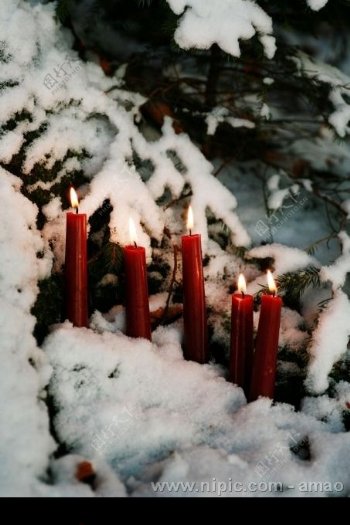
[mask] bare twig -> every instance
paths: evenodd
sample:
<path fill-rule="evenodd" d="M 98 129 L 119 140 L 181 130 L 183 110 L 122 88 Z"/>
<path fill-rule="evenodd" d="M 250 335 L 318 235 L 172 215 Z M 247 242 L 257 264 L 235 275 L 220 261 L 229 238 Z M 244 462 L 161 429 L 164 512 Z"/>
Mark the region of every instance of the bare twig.
<path fill-rule="evenodd" d="M 166 210 L 175 204 L 176 204 L 179 202 L 192 196 L 192 191 L 189 191 L 191 192 L 182 195 L 176 198 L 171 200 L 164 208 L 164 210 Z"/>
<path fill-rule="evenodd" d="M 312 243 L 312 244 L 305 248 L 304 249 L 307 253 L 312 254 L 314 253 L 317 247 L 325 242 L 326 242 L 328 246 L 329 241 L 337 237 L 337 234 L 333 232 L 332 233 L 323 237 Z"/>
<path fill-rule="evenodd" d="M 174 262 L 172 275 L 169 289 L 165 307 L 164 311 L 159 323 L 160 324 L 165 320 L 168 313 L 171 299 L 173 292 L 174 286 L 176 282 L 176 278 L 178 259 L 178 246 L 174 244 L 173 250 L 174 258 Z"/>
<path fill-rule="evenodd" d="M 326 195 L 321 193 L 319 189 L 317 187 L 313 189 L 313 191 L 314 195 L 326 202 L 335 208 L 340 212 L 342 216 L 347 215 L 346 211 L 342 208 L 341 204 L 333 199 Z"/>
<path fill-rule="evenodd" d="M 213 174 L 214 177 L 217 177 L 225 167 L 226 167 L 233 161 L 235 157 L 231 157 L 228 159 L 224 160 Z"/>
<path fill-rule="evenodd" d="M 205 96 L 206 100 L 206 104 L 210 107 L 215 106 L 216 102 L 216 94 L 219 77 L 221 67 L 220 66 L 220 49 L 214 44 L 211 49 L 211 55 L 208 75 Z"/>

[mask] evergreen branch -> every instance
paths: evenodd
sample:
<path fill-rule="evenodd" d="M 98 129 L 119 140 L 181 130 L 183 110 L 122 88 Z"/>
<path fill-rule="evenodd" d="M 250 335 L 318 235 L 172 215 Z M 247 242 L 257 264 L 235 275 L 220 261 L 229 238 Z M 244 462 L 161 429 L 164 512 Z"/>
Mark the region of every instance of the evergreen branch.
<path fill-rule="evenodd" d="M 292 296 L 295 298 L 299 299 L 308 287 L 312 287 L 316 288 L 321 286 L 320 274 L 320 270 L 314 266 L 310 266 L 298 272 L 288 272 L 279 276 L 276 280 L 278 287 L 282 291 L 287 295 Z"/>
<path fill-rule="evenodd" d="M 299 302 L 301 297 L 306 290 L 310 287 L 316 288 L 321 286 L 320 270 L 314 266 L 310 266 L 298 272 L 288 272 L 277 277 L 276 279 L 276 283 L 279 293 L 284 296 L 287 301 L 294 304 Z M 258 293 L 258 300 L 263 293 L 270 293 L 268 288 L 265 284 Z"/>

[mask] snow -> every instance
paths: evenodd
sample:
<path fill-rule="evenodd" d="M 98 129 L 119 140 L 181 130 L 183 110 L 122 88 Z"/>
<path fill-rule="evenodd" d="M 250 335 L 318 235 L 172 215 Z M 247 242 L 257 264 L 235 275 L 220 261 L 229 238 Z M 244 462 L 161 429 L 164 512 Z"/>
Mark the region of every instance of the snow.
<path fill-rule="evenodd" d="M 55 370 L 50 387 L 50 393 L 56 398 L 58 411 L 55 421 L 55 426 L 62 442 L 74 442 L 76 447 L 85 454 L 94 455 L 99 452 L 113 462 L 118 460 L 118 470 L 129 473 L 138 470 L 147 463 L 150 455 L 156 458 L 177 447 L 185 447 L 190 443 L 202 442 L 210 438 L 213 428 L 230 419 L 230 413 L 244 403 L 243 392 L 224 381 L 216 367 L 204 366 L 184 361 L 177 330 L 161 328 L 153 335 L 154 345 L 144 340 L 133 341 L 120 334 L 96 334 L 88 330 L 74 329 L 67 323 L 52 333 L 45 343 L 45 350 Z M 98 439 L 112 422 L 113 415 L 117 420 L 113 429 L 115 435 L 103 441 Z M 212 403 L 202 403 L 208 395 Z"/>
<path fill-rule="evenodd" d="M 282 347 L 286 347 L 293 351 L 298 352 L 300 348 L 307 346 L 309 336 L 306 331 L 301 329 L 304 324 L 304 318 L 297 312 L 286 307 L 282 307 L 282 311 L 281 326 L 280 330 L 279 345 Z M 258 316 L 256 316 L 256 327 L 257 329 Z"/>
<path fill-rule="evenodd" d="M 336 259 L 333 265 L 322 267 L 321 272 L 321 278 L 325 281 L 332 281 L 333 289 L 335 290 L 345 285 L 346 278 L 348 273 L 350 273 L 350 239 L 345 231 L 341 231 L 338 236 L 342 244 L 342 255 Z"/>
<path fill-rule="evenodd" d="M 61 62 L 68 70 L 70 62 L 76 63 L 77 59 L 72 51 L 68 51 L 67 44 L 56 30 L 53 35 L 60 44 L 61 54 L 49 50 L 43 58 L 43 71 L 32 71 L 24 82 L 30 81 L 31 100 L 38 99 L 39 103 L 28 105 L 28 94 L 24 85 L 18 88 L 19 92 L 0 99 L 4 105 L 5 115 L 8 119 L 20 102 L 19 96 L 23 97 L 23 105 L 33 113 L 34 123 L 27 123 L 23 131 L 34 129 L 40 124 L 46 123 L 48 129 L 28 147 L 22 170 L 29 175 L 35 165 L 47 157 L 46 168 L 50 169 L 56 160 L 64 160 L 64 168 L 57 178 L 48 183 L 40 181 L 31 187 L 32 191 L 39 187 L 48 189 L 58 182 L 64 174 L 81 169 L 92 179 L 87 196 L 81 202 L 80 209 L 90 216 L 108 198 L 113 208 L 110 221 L 111 239 L 125 244 L 129 241 L 128 218 L 132 216 L 136 224 L 139 242 L 146 247 L 149 257 L 151 236 L 159 240 L 167 220 L 155 202 L 168 187 L 175 198 L 179 196 L 186 183 L 192 184 L 196 209 L 198 231 L 202 233 L 204 250 L 208 240 L 206 212 L 207 204 L 232 230 L 232 236 L 238 244 L 246 245 L 250 240 L 233 210 L 236 206 L 236 199 L 213 178 L 211 165 L 185 135 L 176 136 L 169 121 L 165 123 L 162 136 L 157 142 L 149 143 L 134 125 L 133 120 L 138 111 L 138 106 L 145 102 L 142 97 L 133 96 L 134 108 L 130 113 L 115 103 L 126 95 L 122 91 L 114 90 L 109 97 L 100 91 L 115 85 L 114 79 L 107 79 L 98 67 L 92 64 L 85 67 L 81 64 L 74 76 L 57 91 L 51 91 L 42 83 Z M 62 210 L 55 204 L 56 216 L 49 204 L 49 220 L 45 232 L 49 240 L 53 230 L 62 232 L 54 235 L 55 255 L 60 261 L 63 250 Z M 142 157 L 148 158 L 154 166 L 154 170 L 145 186 L 137 170 L 129 162 L 133 149 Z M 9 141 L 13 152 L 17 151 L 21 137 L 5 134 L 0 141 L 0 152 L 5 151 L 2 160 L 8 159 Z M 170 150 L 178 152 L 186 169 L 186 173 L 180 173 L 168 156 Z M 200 169 L 202 182 L 206 181 L 215 191 L 211 193 L 209 203 L 208 196 L 201 193 L 198 181 Z M 45 117 L 45 111 L 59 108 L 62 104 L 69 105 L 55 114 L 47 121 Z M 77 157 L 65 159 L 68 151 L 89 154 L 87 159 Z M 91 114 L 101 114 L 105 117 L 90 118 Z"/>
<path fill-rule="evenodd" d="M 183 360 L 176 327 L 160 328 L 154 333 L 154 344 L 144 340 L 132 341 L 122 334 L 94 333 L 90 330 L 73 328 L 67 322 L 54 330 L 45 342 L 45 349 L 54 368 L 50 391 L 57 401 L 58 410 L 54 423 L 60 439 L 75 450 L 75 454 L 90 457 L 93 463 L 110 464 L 118 475 L 114 483 L 123 482 L 131 496 L 269 496 L 273 495 L 308 496 L 313 491 L 301 483 L 312 482 L 321 483 L 315 495 L 346 494 L 350 489 L 348 471 L 350 465 L 347 454 L 348 440 L 337 414 L 337 405 L 350 397 L 346 387 L 337 401 L 326 400 L 312 410 L 312 400 L 306 400 L 302 411 L 298 413 L 290 406 L 282 404 L 271 406 L 271 400 L 263 399 L 246 405 L 242 390 L 225 381 L 220 368 L 211 364 L 203 366 Z M 310 443 L 311 459 L 302 461 L 299 457 L 305 442 Z M 283 488 L 283 492 L 269 491 L 266 484 L 278 480 Z M 246 489 L 230 489 L 229 479 L 241 482 Z M 182 484 L 188 481 L 196 484 L 192 494 Z M 218 491 L 214 481 L 226 482 Z M 172 482 L 180 482 L 180 486 L 167 486 Z"/>
<path fill-rule="evenodd" d="M 339 135 L 339 136 L 343 137 L 348 134 L 349 130 L 348 124 L 350 120 L 350 109 L 349 105 L 345 102 L 342 94 L 340 90 L 336 89 L 331 93 L 330 97 L 330 101 L 335 105 L 336 111 L 329 117 L 329 121 L 333 126 Z"/>
<path fill-rule="evenodd" d="M 302 138 L 298 140 L 288 148 L 288 152 L 292 155 L 298 156 L 308 162 L 317 170 L 324 172 L 326 172 L 330 164 L 335 173 L 343 177 L 347 177 L 348 169 L 348 163 L 350 158 L 350 154 L 347 145 L 343 143 L 338 143 L 334 140 L 336 135 L 332 128 L 326 132 L 328 133 L 322 133 L 322 137 L 316 137 L 313 141 L 307 140 Z"/>
<path fill-rule="evenodd" d="M 316 79 L 325 84 L 331 87 L 329 99 L 334 108 L 334 112 L 329 116 L 328 120 L 340 137 L 345 137 L 348 133 L 350 129 L 349 125 L 350 117 L 350 107 L 346 100 L 348 93 L 348 86 L 350 81 L 350 77 L 335 67 L 317 60 L 312 59 L 300 51 L 297 56 L 293 58 L 300 73 L 307 77 Z"/>
<path fill-rule="evenodd" d="M 331 371 L 334 364 L 344 355 L 347 350 L 348 341 L 350 336 L 350 328 L 348 320 L 350 313 L 350 303 L 346 294 L 342 290 L 337 290 L 334 294 L 333 298 L 320 315 L 318 325 L 313 334 L 312 343 L 309 351 L 312 357 L 306 382 L 310 391 L 314 393 L 322 393 L 328 388 L 329 382 L 328 376 Z"/>
<path fill-rule="evenodd" d="M 1 141 L 0 146 L 0 156 L 4 163 L 6 163 L 10 161 L 13 155 L 18 153 L 23 143 L 23 137 L 21 133 L 17 131 L 13 131 L 8 133 L 5 138 Z"/>
<path fill-rule="evenodd" d="M 303 412 L 314 416 L 320 420 L 326 421 L 330 424 L 332 432 L 340 432 L 344 431 L 343 415 L 342 411 L 342 407 L 339 403 L 339 399 L 332 399 L 325 395 L 322 396 L 305 398 L 303 401 Z"/>
<path fill-rule="evenodd" d="M 215 135 L 218 125 L 225 122 L 229 124 L 234 128 L 244 128 L 253 129 L 255 126 L 254 122 L 250 121 L 246 119 L 236 118 L 231 116 L 227 108 L 221 107 L 220 106 L 214 108 L 207 116 L 206 120 L 207 126 L 207 135 L 211 136 Z"/>
<path fill-rule="evenodd" d="M 12 60 L 2 68 L 2 80 L 15 79 L 20 84 L 0 95 L 0 107 L 4 122 L 23 110 L 31 113 L 31 121 L 22 121 L 14 131 L 4 132 L 0 138 L 0 160 L 5 163 L 18 151 L 24 140 L 25 134 L 42 126 L 47 126 L 38 139 L 34 139 L 26 150 L 22 170 L 30 177 L 34 167 L 41 163 L 50 170 L 56 161 L 63 161 L 63 168 L 53 180 L 37 182 L 29 187 L 30 191 L 41 189 L 49 190 L 70 172 L 82 170 L 92 180 L 80 204 L 81 211 L 91 216 L 108 198 L 113 208 L 110 219 L 111 240 L 125 244 L 129 242 L 128 222 L 130 216 L 135 220 L 139 244 L 145 246 L 149 259 L 151 254 L 151 238 L 160 240 L 165 226 L 172 222 L 171 211 L 165 215 L 155 201 L 170 189 L 173 198 L 179 197 L 186 183 L 192 187 L 197 231 L 202 234 L 203 250 L 207 249 L 208 237 L 206 212 L 208 208 L 231 229 L 233 241 L 239 245 L 249 245 L 250 239 L 234 211 L 237 205 L 235 197 L 213 177 L 213 167 L 186 135 L 175 135 L 169 118 L 165 123 L 162 136 L 157 140 L 149 143 L 133 123 L 145 99 L 137 94 L 126 93 L 121 87 L 120 70 L 114 79 L 106 77 L 99 66 L 93 63 L 83 64 L 70 48 L 71 37 L 60 31 L 53 17 L 53 6 L 38 5 L 34 9 L 20 1 L 15 12 L 10 5 L 2 7 L 0 17 L 6 27 L 5 37 Z M 56 269 L 62 265 L 64 242 L 64 214 L 56 199 L 54 206 L 50 202 L 45 211 L 49 220 L 45 226 L 44 237 L 53 244 Z M 145 185 L 134 165 L 130 162 L 133 152 L 150 161 L 154 168 Z M 169 151 L 176 152 L 186 170 L 180 171 L 169 157 Z M 18 47 L 19 26 L 22 38 L 35 41 L 35 45 Z M 253 126 L 248 121 L 228 118 L 232 126 L 242 125 Z M 129 112 L 124 107 L 125 99 L 132 105 Z M 23 16 L 27 21 L 23 28 L 21 22 Z M 111 87 L 116 88 L 106 94 Z M 210 191 L 203 191 L 206 186 Z"/>
<path fill-rule="evenodd" d="M 350 218 L 350 199 L 348 199 L 344 201 L 343 200 L 342 207 L 347 214 L 348 214 L 348 218 Z"/>
<path fill-rule="evenodd" d="M 303 268 L 309 265 L 314 265 L 318 262 L 312 257 L 303 251 L 296 248 L 288 247 L 275 243 L 273 244 L 260 246 L 252 249 L 248 252 L 249 257 L 258 258 L 266 258 L 270 257 L 274 259 L 274 267 L 277 274 L 280 275 L 289 272 L 294 272 Z"/>
<path fill-rule="evenodd" d="M 327 4 L 328 0 L 307 0 L 307 2 L 310 8 L 316 11 L 320 10 L 321 9 Z"/>
<path fill-rule="evenodd" d="M 267 179 L 266 187 L 268 191 L 267 200 L 267 206 L 269 210 L 278 210 L 283 207 L 283 204 L 286 199 L 291 198 L 293 199 L 294 203 L 296 203 L 296 199 L 300 191 L 300 187 L 299 184 L 294 184 L 284 188 L 280 188 L 282 181 L 282 177 L 286 175 L 281 169 L 281 172 L 274 174 Z"/>
<path fill-rule="evenodd" d="M 267 188 L 268 188 L 270 192 L 275 191 L 279 189 L 279 185 L 281 176 L 278 174 L 274 174 L 268 179 L 267 184 Z"/>
<path fill-rule="evenodd" d="M 293 184 L 292 186 L 280 189 L 280 180 L 281 176 L 277 174 L 271 176 L 267 183 L 267 188 L 269 192 L 267 203 L 269 210 L 277 210 L 281 208 L 285 200 L 289 197 L 293 196 L 293 199 L 295 199 L 299 192 L 300 188 L 298 184 Z"/>
<path fill-rule="evenodd" d="M 50 367 L 42 351 L 37 346 L 32 334 L 35 320 L 30 311 L 37 294 L 37 280 L 47 275 L 51 265 L 51 258 L 48 254 L 43 258 L 39 259 L 36 254 L 46 250 L 35 224 L 37 211 L 35 206 L 19 192 L 20 184 L 19 179 L 0 168 L 0 191 L 2 204 L 0 210 L 0 311 L 1 355 L 2 363 L 1 370 L 0 393 L 3 401 L 0 413 L 1 442 L 0 455 L 1 466 L 0 475 L 0 492 L 2 496 L 35 496 L 41 490 L 39 478 L 44 478 L 49 462 L 49 456 L 56 446 L 49 432 L 49 424 L 44 391 L 50 375 Z"/>
<path fill-rule="evenodd" d="M 191 199 L 191 203 L 194 215 L 194 231 L 201 233 L 204 252 L 206 252 L 208 247 L 208 235 L 206 211 L 209 208 L 216 218 L 221 219 L 231 231 L 231 238 L 234 243 L 239 246 L 247 246 L 250 242 L 250 238 L 237 215 L 233 210 L 237 207 L 237 201 L 233 194 L 224 187 L 216 178 L 212 176 L 213 167 L 204 157 L 185 134 L 176 135 L 170 123 L 168 118 L 163 127 L 163 136 L 159 141 L 164 150 L 168 150 L 175 151 L 184 164 L 188 167 L 184 177 L 185 181 L 189 183 L 193 191 L 193 195 Z M 160 193 L 159 188 L 165 188 L 167 185 L 167 179 L 165 174 L 160 172 L 156 175 L 153 175 L 150 180 L 151 188 L 157 191 L 156 198 Z"/>
<path fill-rule="evenodd" d="M 52 475 L 55 480 L 55 485 L 52 489 L 52 496 L 61 497 L 72 497 L 76 496 L 85 497 L 126 497 L 126 492 L 125 487 L 110 467 L 105 462 L 101 461 L 97 458 L 94 462 L 90 462 L 95 478 L 93 484 L 94 490 L 87 484 L 80 483 L 77 479 L 76 474 L 80 464 L 86 462 L 86 457 L 75 454 L 72 454 L 61 457 L 52 464 Z"/>
<path fill-rule="evenodd" d="M 260 115 L 261 117 L 266 119 L 267 120 L 269 119 L 271 115 L 270 114 L 270 110 L 269 106 L 265 103 L 263 103 L 263 104 L 260 111 Z"/>
<path fill-rule="evenodd" d="M 276 51 L 275 40 L 272 34 L 272 20 L 256 3 L 250 0 L 217 0 L 209 2 L 204 2 L 200 0 L 166 0 L 175 14 L 182 15 L 174 36 L 177 44 L 184 49 L 194 48 L 207 49 L 215 42 L 224 51 L 236 57 L 240 56 L 239 40 L 246 40 L 252 38 L 257 32 L 267 58 L 272 58 Z"/>
<path fill-rule="evenodd" d="M 350 238 L 344 230 L 339 236 L 343 252 L 330 263 L 320 262 L 300 248 L 308 235 L 314 241 L 323 226 L 316 206 L 307 220 L 292 216 L 284 224 L 283 241 L 257 246 L 246 251 L 244 262 L 233 250 L 263 242 L 253 234 L 258 220 L 265 219 L 264 203 L 258 198 L 251 168 L 231 167 L 214 177 L 214 168 L 185 133 L 176 134 L 168 117 L 160 133 L 151 139 L 133 124 L 145 99 L 123 89 L 124 65 L 109 79 L 97 64 L 81 62 L 71 47 L 73 37 L 55 21 L 53 4 L 33 6 L 20 0 L 2 0 L 0 12 L 0 27 L 7 61 L 1 63 L 0 81 L 15 80 L 19 85 L 0 91 L 0 107 L 3 123 L 24 111 L 31 113 L 12 130 L 3 129 L 0 139 L 0 161 L 5 164 L 18 153 L 28 133 L 46 128 L 27 148 L 20 171 L 30 181 L 34 168 L 43 163 L 50 170 L 58 159 L 64 164 L 54 180 L 29 182 L 25 190 L 50 189 L 69 173 L 82 170 L 89 181 L 79 189 L 81 211 L 91 216 L 108 198 L 113 208 L 110 220 L 111 241 L 129 243 L 128 218 L 134 218 L 139 244 L 145 245 L 149 262 L 152 256 L 151 240 L 162 240 L 165 226 L 171 231 L 173 245 L 186 230 L 182 215 L 187 202 L 175 209 L 165 209 L 156 202 L 169 190 L 173 199 L 180 197 L 186 185 L 191 188 L 196 232 L 201 232 L 204 254 L 211 257 L 204 269 L 213 343 L 229 348 L 230 289 L 242 269 L 246 275 L 249 293 L 258 293 L 266 275 L 252 261 L 269 258 L 275 276 L 300 271 L 311 265 L 319 267 L 324 288 L 305 292 L 298 312 L 285 305 L 282 310 L 279 366 L 281 381 L 307 373 L 306 386 L 312 395 L 303 398 L 298 412 L 290 405 L 263 399 L 247 404 L 243 391 L 228 381 L 226 368 L 213 362 L 203 366 L 183 359 L 181 344 L 183 332 L 182 319 L 154 331 L 152 343 L 125 337 L 125 310 L 117 304 L 106 314 L 96 311 L 91 316 L 89 329 L 76 329 L 67 322 L 54 326 L 40 349 L 32 335 L 35 323 L 31 310 L 38 295 L 38 281 L 61 269 L 64 255 L 65 213 L 61 200 L 56 196 L 42 209 L 47 222 L 40 233 L 37 228 L 37 207 L 21 193 L 21 180 L 0 167 L 0 334 L 2 360 L 0 390 L 5 403 L 0 413 L 0 494 L 14 496 L 147 496 L 182 495 L 275 496 L 346 495 L 350 494 L 348 441 L 345 420 L 350 404 L 350 383 L 330 381 L 329 375 L 340 358 L 345 360 L 349 336 L 350 302 L 344 290 L 350 267 Z M 181 47 L 206 49 L 216 42 L 223 50 L 238 58 L 241 41 L 257 36 L 268 59 L 276 52 L 271 18 L 251 0 L 167 0 L 171 8 L 181 17 L 174 37 Z M 335 108 L 329 120 L 341 137 L 349 131 L 349 111 L 345 88 L 350 79 L 335 69 L 311 61 L 301 54 L 297 60 L 302 72 L 332 86 L 330 101 Z M 345 146 L 333 143 L 334 133 L 322 129 L 312 143 L 301 138 L 290 146 L 290 151 L 308 159 L 314 168 L 327 171 L 329 162 L 337 163 L 334 170 L 347 176 L 349 153 Z M 277 213 L 291 193 L 313 189 L 308 178 L 287 185 L 282 171 L 267 178 L 267 207 Z M 254 128 L 254 121 L 235 117 L 220 105 L 207 115 L 208 135 L 213 135 L 223 121 L 235 128 Z M 171 491 L 167 485 L 156 486 L 156 482 L 206 482 L 210 487 L 190 493 L 182 485 Z M 223 232 L 221 223 L 208 224 L 214 215 L 229 229 L 229 246 L 225 251 L 213 238 Z M 258 106 L 260 118 L 273 115 L 275 110 L 248 93 L 245 103 Z M 81 483 L 76 475 L 82 463 L 92 464 L 93 483 Z M 150 297 L 151 312 L 165 307 L 167 292 Z M 133 153 L 152 164 L 146 177 L 132 162 Z M 284 491 L 266 491 L 266 482 L 281 482 Z M 302 483 L 322 483 L 317 493 L 300 488 Z M 326 4 L 324 0 L 308 0 L 308 5 L 316 11 Z M 230 489 L 229 479 L 242 483 L 247 490 Z M 330 300 L 318 315 L 318 302 L 325 297 Z M 301 362 L 306 354 L 312 358 L 303 370 Z M 116 277 L 106 274 L 102 283 L 111 283 Z M 254 313 L 255 330 L 259 320 L 259 311 Z M 53 427 L 58 443 L 50 435 Z M 284 357 L 287 348 L 293 359 Z M 233 188 L 238 179 L 241 190 Z M 301 221 L 304 230 L 298 238 Z M 265 85 L 274 81 L 266 76 Z"/>
<path fill-rule="evenodd" d="M 328 376 L 332 369 L 334 364 L 346 353 L 350 334 L 350 330 L 348 321 L 350 312 L 350 303 L 346 294 L 342 291 L 347 275 L 350 271 L 350 240 L 348 235 L 344 231 L 339 234 L 342 245 L 342 253 L 332 265 L 322 267 L 320 273 L 320 278 L 324 281 L 330 281 L 333 289 L 333 296 L 326 306 L 325 310 L 321 312 L 319 319 L 318 325 L 313 334 L 312 343 L 309 351 L 312 357 L 307 379 L 307 385 L 312 392 L 317 393 L 321 393 L 327 389 L 329 385 L 329 380 Z"/>

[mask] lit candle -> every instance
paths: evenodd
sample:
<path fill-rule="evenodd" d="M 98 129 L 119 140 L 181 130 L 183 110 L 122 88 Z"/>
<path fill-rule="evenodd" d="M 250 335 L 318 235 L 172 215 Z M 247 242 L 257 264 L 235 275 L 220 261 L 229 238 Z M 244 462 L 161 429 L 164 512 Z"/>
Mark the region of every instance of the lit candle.
<path fill-rule="evenodd" d="M 253 296 L 246 294 L 246 282 L 244 276 L 240 273 L 238 281 L 238 293 L 233 293 L 232 298 L 231 329 L 230 362 L 230 380 L 248 391 L 248 383 L 250 378 L 253 352 Z"/>
<path fill-rule="evenodd" d="M 87 219 L 86 214 L 78 214 L 78 208 L 79 204 L 77 195 L 73 187 L 70 190 L 70 198 L 72 207 L 76 209 L 76 213 L 68 212 L 66 218 L 66 239 L 65 262 L 66 313 L 67 317 L 75 326 L 82 327 L 88 327 L 88 288 L 87 265 Z"/>
<path fill-rule="evenodd" d="M 261 307 L 258 330 L 256 340 L 250 391 L 250 400 L 252 401 L 256 399 L 260 396 L 268 397 L 273 399 L 275 387 L 276 370 L 280 324 L 282 300 L 277 294 L 277 289 L 272 274 L 268 270 L 267 277 L 270 294 L 263 294 L 261 300 Z"/>
<path fill-rule="evenodd" d="M 131 217 L 129 220 L 129 229 L 131 245 L 124 247 L 124 255 L 126 279 L 126 332 L 128 336 L 136 338 L 143 338 L 151 340 L 151 330 L 149 304 L 147 278 L 146 259 L 144 247 L 137 246 L 137 239 L 135 225 Z"/>
<path fill-rule="evenodd" d="M 192 232 L 194 222 L 191 205 L 188 210 L 188 214 L 187 227 L 190 235 L 182 236 L 183 285 L 183 308 L 184 330 L 184 354 L 186 359 L 192 360 L 201 363 L 205 363 L 208 359 L 207 322 L 204 283 L 202 260 L 201 241 L 201 236 L 198 234 L 193 235 Z"/>

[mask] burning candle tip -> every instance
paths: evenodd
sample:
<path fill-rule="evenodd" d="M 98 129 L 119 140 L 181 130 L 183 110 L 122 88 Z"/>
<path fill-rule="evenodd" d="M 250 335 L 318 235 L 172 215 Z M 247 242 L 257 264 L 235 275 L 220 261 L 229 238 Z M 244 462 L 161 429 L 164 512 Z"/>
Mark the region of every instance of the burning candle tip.
<path fill-rule="evenodd" d="M 194 223 L 194 220 L 192 206 L 190 205 L 188 209 L 187 222 L 187 228 L 189 232 L 189 235 L 192 236 L 192 231 Z"/>
<path fill-rule="evenodd" d="M 244 276 L 242 273 L 239 275 L 238 282 L 238 290 L 242 295 L 244 297 L 246 293 L 247 289 L 246 285 L 246 281 Z"/>
<path fill-rule="evenodd" d="M 73 186 L 70 189 L 70 198 L 71 206 L 76 209 L 76 213 L 78 213 L 79 204 L 79 200 L 76 192 Z"/>
<path fill-rule="evenodd" d="M 267 280 L 270 293 L 274 296 L 276 296 L 277 292 L 277 289 L 275 281 L 270 270 L 268 270 L 267 273 Z"/>

